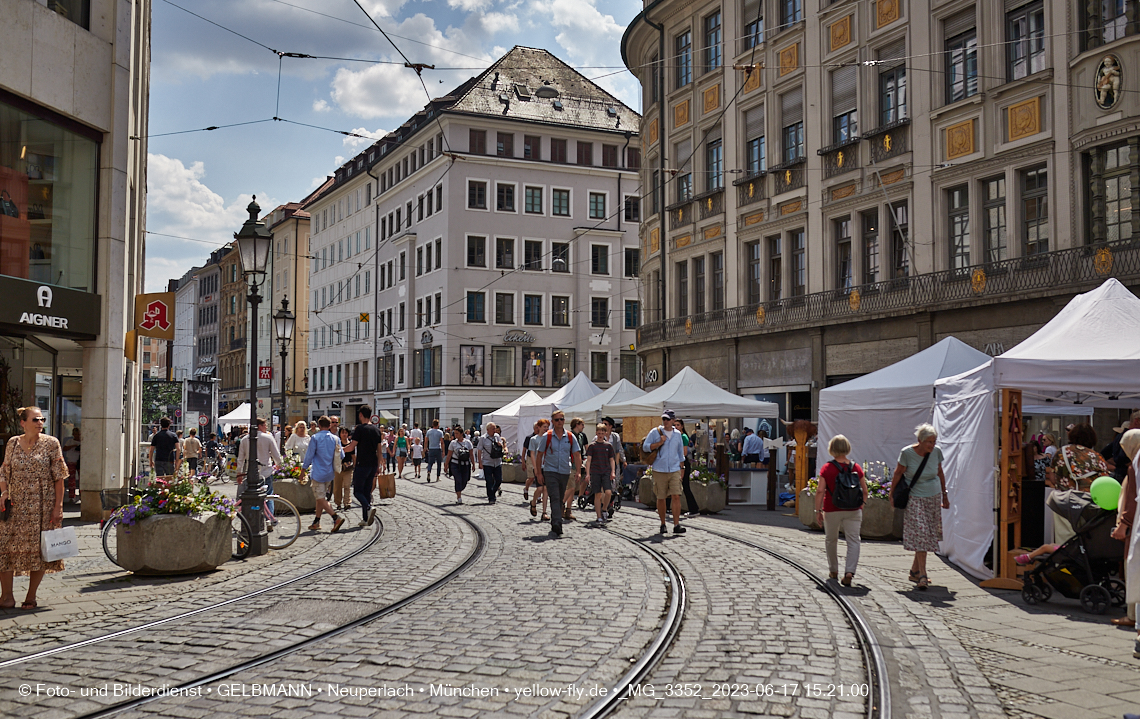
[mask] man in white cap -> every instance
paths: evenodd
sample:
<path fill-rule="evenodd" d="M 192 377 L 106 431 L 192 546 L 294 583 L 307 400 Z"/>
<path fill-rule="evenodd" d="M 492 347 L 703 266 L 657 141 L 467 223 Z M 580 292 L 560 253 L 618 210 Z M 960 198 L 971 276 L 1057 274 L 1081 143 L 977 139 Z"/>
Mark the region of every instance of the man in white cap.
<path fill-rule="evenodd" d="M 683 534 L 686 530 L 680 524 L 682 480 L 684 457 L 684 448 L 681 433 L 674 428 L 675 413 L 671 410 L 664 410 L 662 414 L 662 424 L 649 432 L 642 445 L 643 452 L 657 451 L 657 455 L 652 465 L 654 486 L 660 523 L 660 533 L 666 533 L 666 498 L 670 496 L 674 523 L 673 534 Z"/>

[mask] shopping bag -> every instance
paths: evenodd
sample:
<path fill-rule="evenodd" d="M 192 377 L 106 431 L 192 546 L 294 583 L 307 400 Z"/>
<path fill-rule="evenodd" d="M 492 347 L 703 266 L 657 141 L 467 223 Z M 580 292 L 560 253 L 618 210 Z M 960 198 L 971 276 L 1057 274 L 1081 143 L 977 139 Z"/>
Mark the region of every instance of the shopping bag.
<path fill-rule="evenodd" d="M 379 495 L 381 499 L 388 499 L 396 497 L 396 491 L 395 474 L 383 473 L 379 475 L 378 486 Z"/>
<path fill-rule="evenodd" d="M 471 478 L 473 480 L 484 480 L 484 470 L 481 468 L 475 470 Z"/>
<path fill-rule="evenodd" d="M 41 532 L 41 554 L 44 562 L 52 562 L 63 559 L 78 556 L 79 552 L 76 534 L 73 527 L 63 527 L 55 530 L 45 530 Z"/>

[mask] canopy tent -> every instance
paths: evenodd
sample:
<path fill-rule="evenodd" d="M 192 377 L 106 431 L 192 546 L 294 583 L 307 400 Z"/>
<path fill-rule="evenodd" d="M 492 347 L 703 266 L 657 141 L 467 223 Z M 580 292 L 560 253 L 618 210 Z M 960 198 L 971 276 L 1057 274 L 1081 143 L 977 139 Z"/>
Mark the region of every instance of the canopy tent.
<path fill-rule="evenodd" d="M 515 433 L 517 445 L 521 447 L 524 440 L 531 432 L 534 422 L 540 418 L 547 417 L 555 410 L 585 402 L 603 393 L 581 370 L 572 380 L 547 397 L 520 406 Z"/>
<path fill-rule="evenodd" d="M 399 415 L 387 410 L 379 409 L 374 412 L 382 422 L 391 422 L 399 420 Z"/>
<path fill-rule="evenodd" d="M 234 410 L 218 419 L 218 423 L 223 429 L 223 431 L 228 431 L 231 426 L 236 425 L 250 425 L 251 421 L 251 405 L 247 402 L 241 404 Z"/>
<path fill-rule="evenodd" d="M 658 417 L 666 409 L 672 409 L 679 417 L 708 418 L 753 417 L 778 418 L 778 405 L 745 398 L 731 393 L 715 385 L 687 365 L 662 386 L 634 399 L 603 404 L 601 410 L 604 415 L 615 417 Z"/>
<path fill-rule="evenodd" d="M 518 422 L 518 414 L 523 405 L 535 402 L 541 401 L 541 396 L 531 389 L 506 405 L 491 413 L 482 415 L 482 423 L 481 432 L 485 433 L 487 424 L 493 422 L 499 426 L 501 435 L 510 442 Z"/>
<path fill-rule="evenodd" d="M 586 401 L 572 406 L 560 408 L 570 417 L 579 416 L 587 421 L 597 423 L 603 415 L 601 410 L 604 405 L 626 401 L 645 395 L 645 391 L 623 378 L 601 393 Z"/>
<path fill-rule="evenodd" d="M 984 579 L 994 574 L 982 561 L 992 545 L 995 530 L 994 515 L 996 446 L 995 427 L 997 407 L 993 394 L 1001 388 L 1022 389 L 1024 414 L 1045 406 L 1069 414 L 1085 414 L 1089 407 L 1127 408 L 1140 405 L 1140 373 L 1135 372 L 1140 355 L 1140 300 L 1115 279 L 1110 279 L 1096 289 L 1073 298 L 1051 321 L 1013 349 L 968 372 L 936 381 L 934 422 L 945 459 L 943 466 L 952 507 L 943 511 L 944 537 L 940 552 L 971 574 Z"/>
<path fill-rule="evenodd" d="M 893 467 L 902 447 L 913 442 L 915 426 L 932 421 L 934 406 L 934 383 L 938 379 L 963 373 L 989 361 L 990 357 L 953 337 L 948 337 L 934 345 L 894 364 L 863 376 L 819 391 L 818 429 L 819 447 L 824 448 L 833 436 L 841 434 L 851 441 L 853 459 L 860 462 L 883 461 Z"/>

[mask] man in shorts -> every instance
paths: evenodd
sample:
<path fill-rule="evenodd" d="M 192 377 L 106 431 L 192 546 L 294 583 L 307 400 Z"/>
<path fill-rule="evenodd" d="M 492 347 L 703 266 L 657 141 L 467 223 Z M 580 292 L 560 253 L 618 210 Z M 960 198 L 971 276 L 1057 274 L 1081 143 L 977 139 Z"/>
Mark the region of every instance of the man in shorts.
<path fill-rule="evenodd" d="M 666 534 L 666 499 L 670 497 L 674 523 L 673 534 L 683 534 L 687 530 L 680 524 L 682 480 L 684 457 L 684 448 L 681 433 L 674 428 L 673 423 L 676 417 L 672 410 L 665 410 L 662 414 L 662 424 L 649 432 L 642 445 L 642 451 L 647 452 L 657 451 L 657 456 L 652 465 L 654 487 L 657 500 L 657 507 L 660 520 L 660 533 Z"/>
<path fill-rule="evenodd" d="M 337 514 L 328 501 L 327 497 L 335 476 L 334 459 L 338 453 L 343 461 L 344 453 L 340 446 L 340 440 L 330 432 L 331 422 L 329 417 L 321 415 L 316 422 L 320 430 L 311 437 L 303 463 L 303 468 L 310 471 L 311 485 L 315 501 L 315 518 L 313 524 L 307 528 L 311 531 L 319 531 L 322 511 L 327 513 L 335 520 L 331 532 L 338 532 L 345 520 Z"/>
<path fill-rule="evenodd" d="M 609 440 L 609 427 L 603 422 L 597 424 L 595 441 L 589 444 L 585 452 L 586 456 L 585 465 L 590 481 L 589 491 L 595 498 L 596 526 L 604 526 L 608 519 L 608 508 L 612 494 L 617 462 L 615 450 Z"/>

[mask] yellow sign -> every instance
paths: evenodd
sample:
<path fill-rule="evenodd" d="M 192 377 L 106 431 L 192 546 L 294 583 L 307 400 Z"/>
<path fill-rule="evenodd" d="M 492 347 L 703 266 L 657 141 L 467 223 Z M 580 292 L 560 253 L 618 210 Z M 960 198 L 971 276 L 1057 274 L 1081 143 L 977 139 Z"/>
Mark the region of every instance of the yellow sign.
<path fill-rule="evenodd" d="M 174 340 L 175 293 L 171 292 L 135 295 L 134 329 L 137 336 L 146 336 L 169 340 Z"/>
<path fill-rule="evenodd" d="M 687 318 L 685 325 L 685 335 L 691 335 L 693 330 L 693 323 L 691 318 Z"/>
<path fill-rule="evenodd" d="M 858 289 L 852 289 L 849 295 L 849 306 L 852 311 L 858 312 L 861 306 L 861 295 Z"/>
<path fill-rule="evenodd" d="M 361 312 L 359 315 L 359 322 L 363 323 L 367 323 L 370 321 L 370 317 L 369 313 L 365 312 Z"/>

